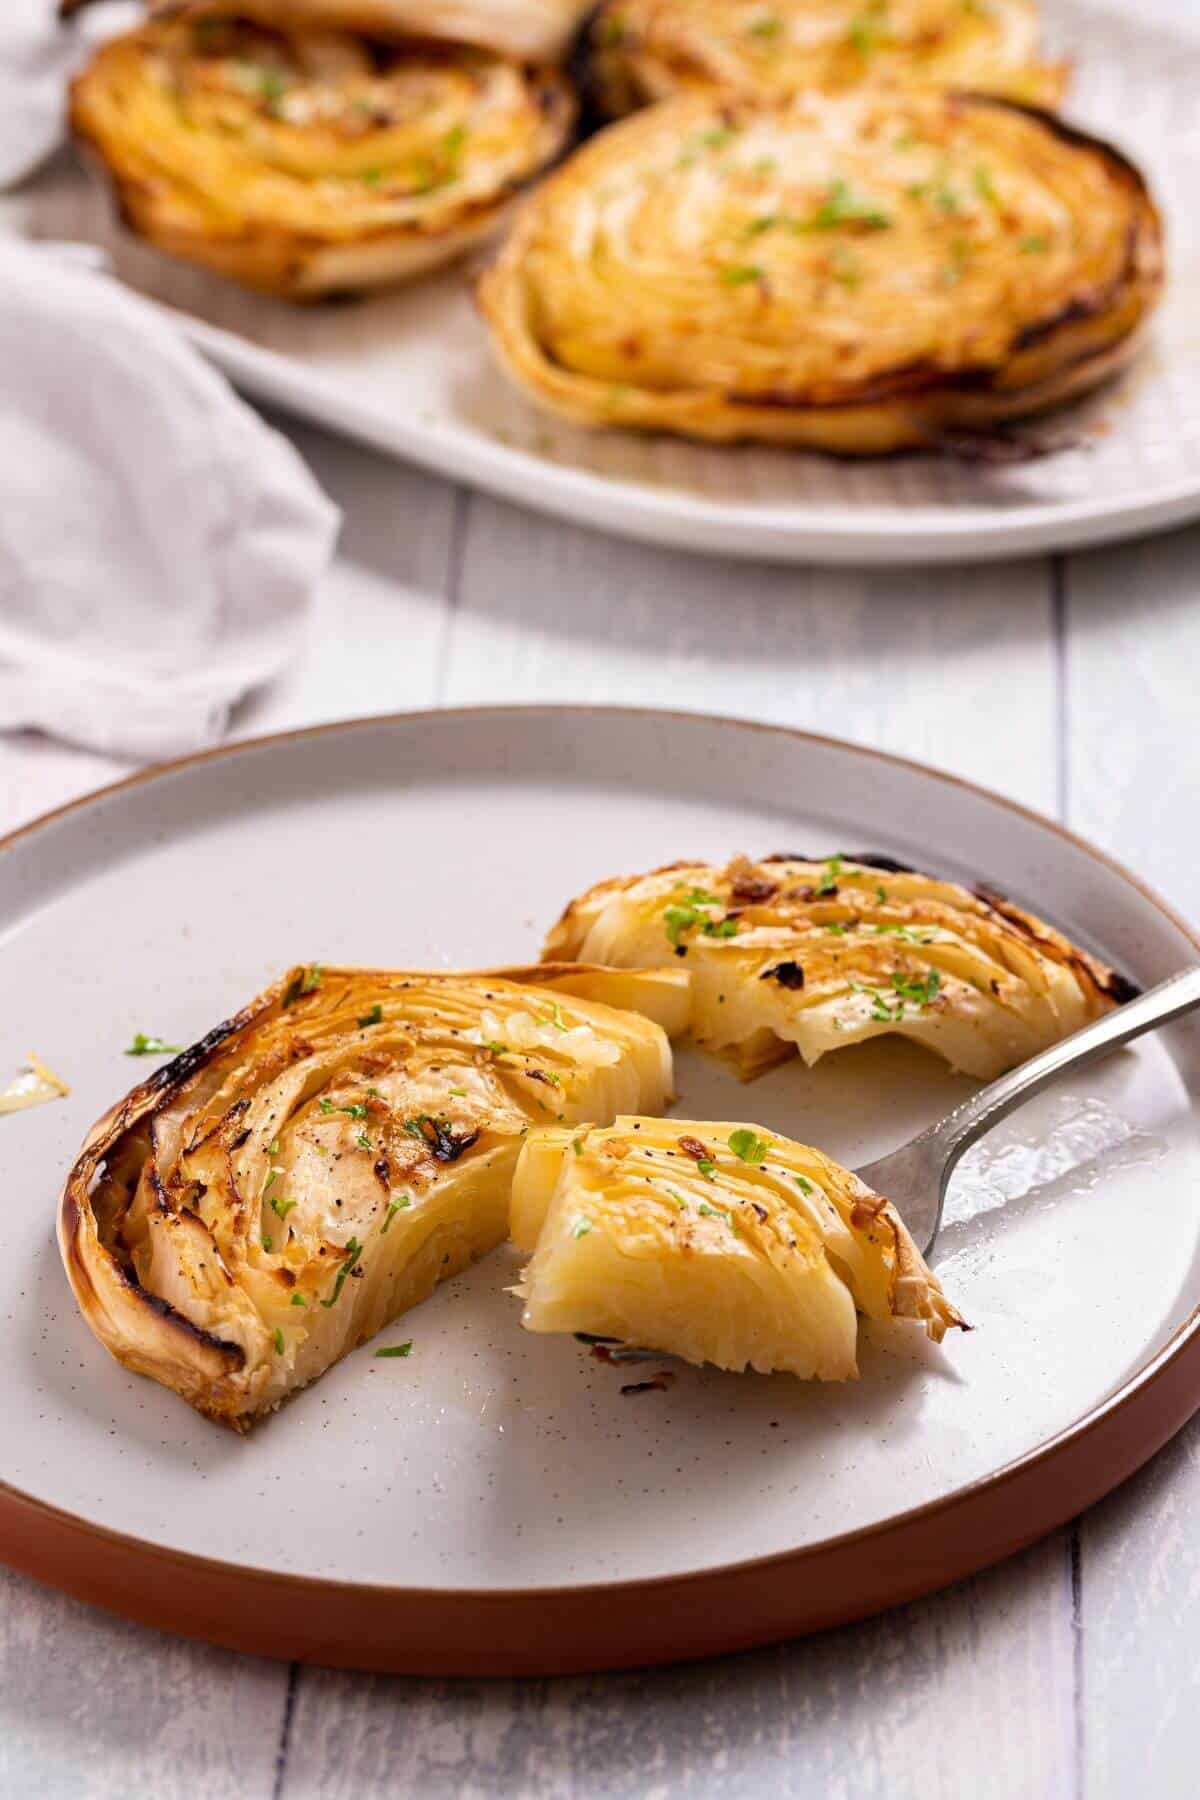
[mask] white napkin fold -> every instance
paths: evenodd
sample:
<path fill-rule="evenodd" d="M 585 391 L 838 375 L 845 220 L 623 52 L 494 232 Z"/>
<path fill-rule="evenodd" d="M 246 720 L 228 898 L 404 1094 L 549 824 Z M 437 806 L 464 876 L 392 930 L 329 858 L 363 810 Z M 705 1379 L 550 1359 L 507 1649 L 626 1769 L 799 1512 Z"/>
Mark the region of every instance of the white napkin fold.
<path fill-rule="evenodd" d="M 0 0 L 0 190 L 13 185 L 33 171 L 61 142 L 65 134 L 65 99 L 68 82 L 103 37 L 134 24 L 144 9 L 125 1 L 103 5 L 64 26 L 58 22 L 56 0 Z"/>
<path fill-rule="evenodd" d="M 340 518 L 288 442 L 259 419 L 154 308 L 81 260 L 36 245 L 0 244 L 0 730 L 31 727 L 108 754 L 154 759 L 202 748 L 222 736 L 234 701 L 278 672 L 300 645 L 315 584 L 330 560 Z"/>

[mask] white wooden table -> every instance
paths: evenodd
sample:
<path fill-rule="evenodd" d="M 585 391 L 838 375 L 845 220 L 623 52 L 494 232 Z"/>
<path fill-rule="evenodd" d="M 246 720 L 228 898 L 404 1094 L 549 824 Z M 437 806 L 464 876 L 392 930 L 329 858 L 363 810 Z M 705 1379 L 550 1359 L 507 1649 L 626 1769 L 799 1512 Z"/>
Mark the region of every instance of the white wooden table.
<path fill-rule="evenodd" d="M 1181 1798 L 1200 1792 L 1194 1729 L 1200 1686 L 1200 1421 L 1118 1494 L 1019 1559 L 930 1600 L 857 1627 L 740 1658 L 655 1673 L 515 1684 L 391 1680 L 260 1663 L 130 1627 L 0 1570 L 0 1795 L 172 1800 L 403 1796 L 863 1796 L 924 1800 Z M 701 561 L 599 538 L 466 493 L 306 429 L 288 429 L 347 515 L 340 558 L 324 589 L 309 653 L 285 680 L 241 709 L 238 735 L 380 710 L 503 700 L 657 703 L 785 721 L 926 759 L 1062 818 L 1130 863 L 1186 913 L 1200 915 L 1200 837 L 1197 832 L 1200 528 L 1116 551 L 972 571 L 859 576 Z M 31 740 L 0 739 L 0 830 L 123 772 L 112 762 Z"/>

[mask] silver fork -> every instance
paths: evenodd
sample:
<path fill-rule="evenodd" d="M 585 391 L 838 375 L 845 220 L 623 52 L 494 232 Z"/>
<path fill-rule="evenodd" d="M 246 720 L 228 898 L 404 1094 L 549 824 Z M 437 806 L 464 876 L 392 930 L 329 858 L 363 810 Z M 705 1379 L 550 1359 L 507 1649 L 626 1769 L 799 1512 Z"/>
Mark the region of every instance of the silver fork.
<path fill-rule="evenodd" d="M 1200 967 L 1192 967 L 1174 976 L 1045 1051 L 968 1098 L 942 1120 L 899 1149 L 857 1170 L 860 1180 L 895 1204 L 919 1248 L 928 1257 L 940 1229 L 946 1192 L 952 1172 L 965 1151 L 1004 1117 L 1064 1072 L 1089 1065 L 1113 1049 L 1200 1006 Z"/>

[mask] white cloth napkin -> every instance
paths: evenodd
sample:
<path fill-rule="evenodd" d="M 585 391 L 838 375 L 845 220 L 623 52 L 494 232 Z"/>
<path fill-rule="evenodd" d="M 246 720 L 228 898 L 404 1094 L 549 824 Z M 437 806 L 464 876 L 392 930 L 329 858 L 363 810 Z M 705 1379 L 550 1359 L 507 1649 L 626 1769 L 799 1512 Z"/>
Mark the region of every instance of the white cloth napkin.
<path fill-rule="evenodd" d="M 101 38 L 133 24 L 143 13 L 143 9 L 124 0 L 100 6 L 64 26 L 58 22 L 56 0 L 0 0 L 0 190 L 13 185 L 33 171 L 61 142 L 65 134 L 65 99 L 68 82 Z"/>
<path fill-rule="evenodd" d="M 234 701 L 278 672 L 301 644 L 314 587 L 331 557 L 340 518 L 288 442 L 259 419 L 153 307 L 80 258 L 45 246 L 0 243 L 0 729 L 32 728 L 110 754 L 152 759 L 201 749 L 221 737 Z"/>

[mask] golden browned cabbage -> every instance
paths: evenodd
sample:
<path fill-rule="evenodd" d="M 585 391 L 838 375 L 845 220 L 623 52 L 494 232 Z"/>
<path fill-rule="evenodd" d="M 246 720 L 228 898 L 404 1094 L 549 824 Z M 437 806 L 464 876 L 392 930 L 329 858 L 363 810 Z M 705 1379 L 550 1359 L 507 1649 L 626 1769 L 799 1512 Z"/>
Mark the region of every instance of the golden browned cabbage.
<path fill-rule="evenodd" d="M 1032 110 L 986 97 L 862 88 L 838 94 L 807 93 L 773 108 L 699 94 L 648 108 L 596 135 L 530 198 L 480 289 L 500 364 L 542 406 L 584 424 L 659 429 L 716 441 L 754 439 L 861 455 L 926 445 L 948 431 L 980 431 L 1047 409 L 1091 388 L 1125 364 L 1161 291 L 1161 225 L 1140 175 L 1112 149 Z"/>
<path fill-rule="evenodd" d="M 390 41 L 418 39 L 467 43 L 516 58 L 544 61 L 557 60 L 566 49 L 586 4 L 578 0 L 206 0 L 207 10 L 279 28 L 307 27 L 345 32 Z M 160 15 L 187 10 L 183 0 L 153 0 L 150 10 Z M 86 8 L 94 0 L 60 0 L 60 14 L 66 18 Z"/>
<path fill-rule="evenodd" d="M 1132 994 L 1129 984 L 1046 924 L 985 888 L 974 891 L 874 858 L 773 856 L 757 863 L 740 856 L 725 866 L 682 861 L 649 874 L 602 882 L 572 902 L 547 938 L 544 955 L 626 966 L 687 966 L 692 976 L 692 1032 L 699 1045 L 722 1055 L 748 1080 L 798 1051 L 810 1066 L 828 1051 L 893 1033 L 928 1047 L 968 1074 L 989 1080 L 1080 1028 Z"/>
<path fill-rule="evenodd" d="M 919 1254 L 894 1207 L 818 1150 L 738 1124 L 621 1117 L 611 1127 L 578 1132 L 554 1127 L 530 1133 L 522 1150 L 513 1186 L 512 1237 L 531 1257 L 517 1292 L 524 1298 L 523 1325 L 534 1332 L 580 1332 L 672 1353 L 692 1362 L 841 1381 L 856 1374 L 857 1316 L 920 1320 L 935 1341 L 962 1321 Z"/>
<path fill-rule="evenodd" d="M 113 1107 L 92 1130 L 66 1182 L 58 1220 L 61 1251 L 76 1298 L 92 1331 L 121 1362 L 177 1391 L 202 1413 L 242 1430 L 505 1237 L 511 1180 L 523 1135 L 532 1124 L 610 1119 L 622 1109 L 661 1110 L 672 1094 L 668 1035 L 686 1021 L 686 976 L 571 967 L 457 974 L 312 968 L 292 973 Z"/>
<path fill-rule="evenodd" d="M 464 46 L 423 43 L 386 47 L 355 36 L 284 24 L 272 29 L 202 4 L 167 13 L 104 45 L 75 81 L 71 103 L 72 129 L 105 168 L 127 224 L 158 247 L 252 286 L 296 300 L 367 289 L 420 274 L 457 256 L 495 229 L 513 197 L 560 153 L 572 129 L 576 104 L 564 75 L 548 66 L 528 66 Z"/>
<path fill-rule="evenodd" d="M 590 21 L 583 44 L 588 79 L 596 104 L 611 117 L 645 104 L 704 87 L 720 87 L 760 99 L 780 97 L 807 87 L 844 88 L 870 81 L 909 83 L 992 93 L 1051 106 L 1062 95 L 1066 70 L 1041 60 L 1039 18 L 1033 0 L 606 0 Z"/>

